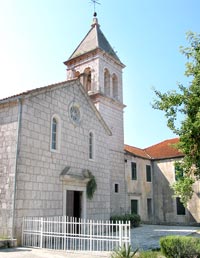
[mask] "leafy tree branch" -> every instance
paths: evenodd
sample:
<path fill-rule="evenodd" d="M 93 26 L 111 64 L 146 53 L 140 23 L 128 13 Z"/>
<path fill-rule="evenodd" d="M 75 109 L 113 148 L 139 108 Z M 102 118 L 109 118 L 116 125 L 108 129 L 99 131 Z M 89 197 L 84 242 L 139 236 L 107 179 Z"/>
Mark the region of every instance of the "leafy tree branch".
<path fill-rule="evenodd" d="M 200 179 L 200 35 L 192 32 L 187 32 L 187 39 L 189 43 L 189 47 L 180 47 L 181 52 L 189 60 L 186 64 L 185 76 L 191 78 L 191 80 L 188 87 L 183 86 L 182 84 L 178 84 L 178 91 L 169 91 L 166 93 L 161 93 L 160 91 L 153 89 L 156 97 L 152 106 L 155 109 L 161 110 L 165 112 L 168 127 L 177 135 L 178 135 L 180 140 L 176 147 L 185 155 L 180 164 L 184 172 L 184 175 L 182 179 L 173 184 L 172 188 L 174 189 L 176 196 L 180 196 L 181 200 L 185 204 L 191 199 L 193 191 L 192 186 L 196 180 Z M 176 125 L 178 115 L 181 114 L 183 118 L 179 126 Z"/>

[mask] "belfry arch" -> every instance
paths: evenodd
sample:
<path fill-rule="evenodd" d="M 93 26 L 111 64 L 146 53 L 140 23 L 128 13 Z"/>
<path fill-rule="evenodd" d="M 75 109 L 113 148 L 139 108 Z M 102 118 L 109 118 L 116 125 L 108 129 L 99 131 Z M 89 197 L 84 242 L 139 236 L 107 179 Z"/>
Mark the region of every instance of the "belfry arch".
<path fill-rule="evenodd" d="M 110 74 L 108 69 L 106 68 L 105 67 L 104 74 L 104 91 L 105 95 L 110 96 Z"/>
<path fill-rule="evenodd" d="M 83 83 L 84 87 L 87 92 L 92 91 L 91 78 L 91 69 L 92 68 L 89 67 L 85 68 L 84 73 Z"/>
<path fill-rule="evenodd" d="M 114 75 L 113 73 L 112 78 L 112 86 L 113 94 L 113 98 L 117 100 L 119 99 L 119 93 L 118 90 L 119 92 L 118 85 L 118 79 L 115 73 Z"/>

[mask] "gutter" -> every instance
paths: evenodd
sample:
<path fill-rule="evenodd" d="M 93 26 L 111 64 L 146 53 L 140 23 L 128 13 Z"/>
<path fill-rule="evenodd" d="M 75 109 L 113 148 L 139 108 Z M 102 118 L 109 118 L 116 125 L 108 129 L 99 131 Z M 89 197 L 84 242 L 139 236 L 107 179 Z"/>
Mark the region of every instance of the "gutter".
<path fill-rule="evenodd" d="M 21 126 L 22 108 L 22 99 L 20 98 L 18 98 L 18 112 L 17 129 L 17 133 L 16 150 L 15 166 L 14 179 L 13 195 L 12 210 L 12 224 L 11 239 L 15 238 L 14 237 L 14 227 L 15 211 L 16 187 L 17 168 L 17 167 L 19 152 L 19 146 L 20 134 Z"/>

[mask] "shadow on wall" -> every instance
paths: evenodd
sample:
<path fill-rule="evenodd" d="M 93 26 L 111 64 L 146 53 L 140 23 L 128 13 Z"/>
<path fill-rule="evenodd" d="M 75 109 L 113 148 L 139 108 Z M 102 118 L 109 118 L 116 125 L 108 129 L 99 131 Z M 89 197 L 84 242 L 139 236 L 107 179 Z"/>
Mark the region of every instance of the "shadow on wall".
<path fill-rule="evenodd" d="M 174 195 L 172 188 L 171 190 L 170 185 L 174 180 L 174 161 L 169 160 L 169 162 L 165 160 L 161 161 L 154 162 L 154 169 L 153 167 L 154 175 L 153 185 L 154 207 L 154 223 L 173 224 L 193 224 L 197 223 L 197 222 L 194 217 L 188 209 L 186 209 L 185 214 L 186 215 L 178 215 L 177 213 L 177 209 L 176 198 L 172 196 Z"/>

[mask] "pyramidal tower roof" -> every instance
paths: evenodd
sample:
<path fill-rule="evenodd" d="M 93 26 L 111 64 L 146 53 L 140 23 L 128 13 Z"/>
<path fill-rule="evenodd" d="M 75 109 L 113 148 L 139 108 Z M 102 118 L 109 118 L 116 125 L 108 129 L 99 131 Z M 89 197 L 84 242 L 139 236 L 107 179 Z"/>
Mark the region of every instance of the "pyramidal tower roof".
<path fill-rule="evenodd" d="M 84 54 L 92 51 L 96 49 L 100 49 L 104 51 L 111 56 L 121 63 L 121 62 L 115 51 L 113 49 L 106 38 L 102 32 L 98 23 L 98 20 L 95 16 L 93 19 L 93 23 L 90 30 L 78 46 L 69 58 L 68 61 Z"/>

